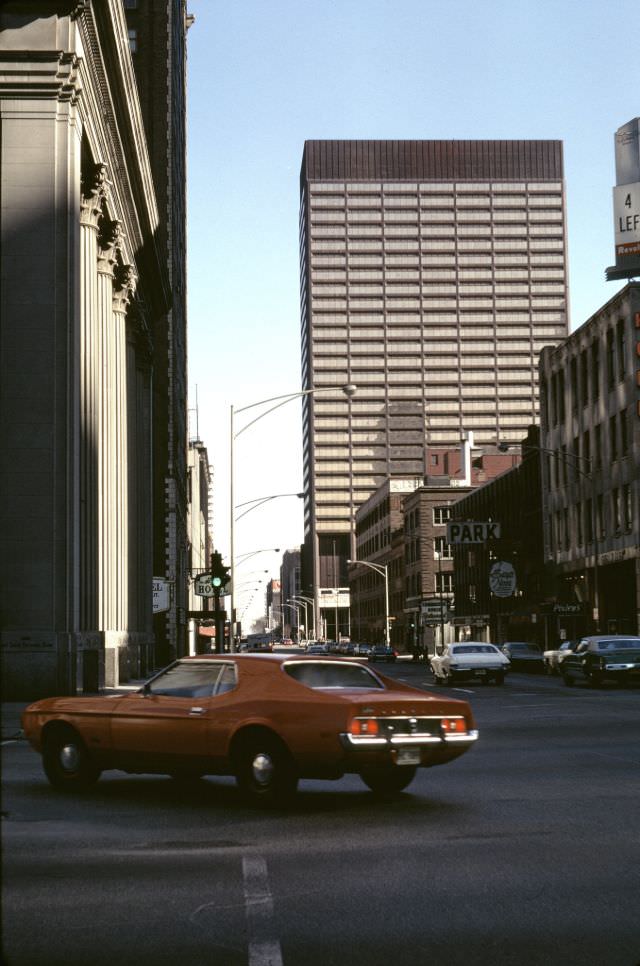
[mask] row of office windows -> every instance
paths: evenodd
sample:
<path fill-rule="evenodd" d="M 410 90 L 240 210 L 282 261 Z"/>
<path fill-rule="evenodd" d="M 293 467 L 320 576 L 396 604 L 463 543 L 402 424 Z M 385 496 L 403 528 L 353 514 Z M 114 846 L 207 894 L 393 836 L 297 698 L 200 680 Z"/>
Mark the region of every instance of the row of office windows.
<path fill-rule="evenodd" d="M 460 272 L 476 267 L 490 269 L 493 263 L 491 258 L 483 255 L 442 256 L 413 254 L 399 255 L 368 254 L 364 255 L 345 252 L 340 254 L 324 255 L 314 255 L 311 261 L 311 266 L 314 270 L 321 267 L 337 267 L 349 265 L 350 269 L 361 267 L 388 267 L 418 268 L 422 265 L 423 271 L 441 271 L 448 266 L 453 266 Z M 529 264 L 532 266 L 548 264 L 552 266 L 564 265 L 564 257 L 556 255 L 547 256 L 539 255 L 526 256 L 516 255 L 515 266 L 525 270 Z M 508 266 L 514 264 L 508 256 L 500 255 L 495 258 L 496 273 L 501 270 L 500 266 Z M 434 266 L 440 266 L 437 270 Z"/>
<path fill-rule="evenodd" d="M 431 350 L 434 345 L 442 341 L 443 334 L 440 328 L 436 331 L 425 326 L 424 331 L 420 326 L 413 329 L 392 329 L 386 334 L 383 326 L 379 329 L 350 329 L 334 327 L 330 328 L 314 329 L 313 336 L 314 351 L 326 350 L 327 345 L 333 343 L 345 347 L 348 343 L 356 351 L 380 351 L 382 345 L 386 346 L 387 351 L 393 353 L 405 351 L 411 352 L 420 350 L 420 345 L 424 340 L 425 348 Z M 540 345 L 547 345 L 550 339 L 562 339 L 564 332 L 559 326 L 504 325 L 498 326 L 461 326 L 452 330 L 446 337 L 460 338 L 464 342 L 473 339 L 499 339 L 515 338 L 526 339 L 530 344 L 532 337 L 543 340 Z M 401 341 L 408 338 L 412 341 Z M 375 339 L 372 343 L 367 339 Z"/>
<path fill-rule="evenodd" d="M 526 267 L 508 268 L 496 268 L 493 272 L 490 268 L 424 268 L 420 269 L 419 265 L 401 268 L 388 265 L 383 271 L 382 266 L 356 267 L 350 266 L 348 272 L 345 264 L 338 266 L 314 268 L 312 272 L 312 283 L 343 282 L 357 283 L 366 282 L 402 282 L 416 284 L 420 282 L 436 284 L 449 281 L 461 284 L 473 282 L 478 283 L 510 282 L 515 283 L 544 283 L 564 281 L 564 272 L 560 269 L 539 268 L 528 271 Z"/>
<path fill-rule="evenodd" d="M 496 252 L 504 253 L 511 250 L 517 254 L 527 248 L 552 251 L 556 249 L 563 250 L 562 226 L 547 226 L 538 231 L 518 231 L 513 228 L 504 228 L 485 233 L 475 230 L 466 237 L 457 232 L 440 236 L 435 232 L 422 232 L 422 238 L 406 229 L 398 230 L 393 234 L 388 231 L 383 234 L 382 229 L 378 227 L 351 229 L 347 232 L 341 228 L 318 228 L 313 230 L 311 237 L 311 255 L 330 250 L 338 253 L 348 251 L 382 251 L 383 241 L 387 253 L 404 252 L 410 255 L 421 251 L 425 254 L 440 251 L 447 253 L 458 250 L 462 255 L 484 250 L 491 250 L 492 244 Z"/>
<path fill-rule="evenodd" d="M 441 189 L 424 189 L 419 200 L 417 194 L 405 192 L 401 194 L 387 192 L 383 197 L 379 192 L 349 191 L 346 200 L 344 192 L 336 191 L 329 193 L 312 188 L 310 195 L 310 208 L 355 207 L 380 207 L 401 209 L 406 208 L 440 206 L 448 208 L 483 207 L 562 206 L 562 194 L 558 191 L 542 191 L 533 189 L 528 196 L 525 190 L 514 191 L 494 190 L 479 194 L 477 192 L 465 193 L 462 187 L 455 194 L 453 187 L 449 190 Z"/>
<path fill-rule="evenodd" d="M 535 280 L 516 283 L 512 281 L 495 280 L 487 282 L 469 281 L 408 281 L 389 280 L 383 281 L 365 280 L 359 279 L 339 282 L 323 280 L 313 283 L 312 292 L 313 299 L 335 295 L 385 295 L 390 296 L 408 294 L 430 296 L 443 294 L 454 295 L 495 294 L 498 298 L 503 295 L 516 294 L 530 295 L 541 294 L 556 294 L 564 296 L 565 288 L 563 281 L 547 280 Z"/>
<path fill-rule="evenodd" d="M 421 297 L 414 298 L 386 295 L 382 297 L 373 297 L 353 296 L 348 299 L 339 297 L 313 298 L 312 307 L 315 322 L 316 313 L 345 311 L 354 312 L 358 310 L 389 312 L 411 309 L 423 310 L 426 314 L 438 309 L 465 312 L 471 312 L 481 310 L 494 310 L 499 311 L 520 310 L 555 309 L 559 311 L 565 307 L 565 296 L 538 296 L 522 297 L 502 295 L 488 298 L 480 296 L 428 296 L 424 291 Z"/>
<path fill-rule="evenodd" d="M 421 213 L 417 210 L 409 211 L 351 210 L 313 210 L 311 214 L 311 227 L 313 231 L 316 226 L 329 224 L 342 225 L 365 224 L 406 225 L 421 226 L 423 231 L 436 228 L 440 224 L 444 230 L 461 230 L 466 225 L 486 224 L 495 225 L 507 222 L 522 224 L 529 224 L 543 222 L 560 222 L 563 218 L 562 208 L 534 210 L 523 208 L 519 210 L 470 210 L 462 211 L 430 209 Z"/>

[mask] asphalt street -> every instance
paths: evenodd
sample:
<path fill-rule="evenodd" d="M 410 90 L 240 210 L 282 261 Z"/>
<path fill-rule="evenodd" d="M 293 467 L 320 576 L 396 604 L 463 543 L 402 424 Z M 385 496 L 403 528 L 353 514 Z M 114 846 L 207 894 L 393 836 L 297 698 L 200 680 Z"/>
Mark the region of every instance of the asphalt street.
<path fill-rule="evenodd" d="M 471 701 L 481 736 L 472 751 L 448 766 L 420 771 L 411 787 L 392 801 L 376 801 L 355 775 L 337 782 L 303 781 L 296 801 L 288 811 L 264 812 L 244 805 L 232 779 L 211 778 L 186 786 L 167 778 L 106 773 L 90 794 L 61 795 L 48 787 L 37 755 L 21 740 L 4 743 L 2 779 L 3 949 L 8 966 L 138 966 L 188 963 L 193 966 L 544 966 L 639 966 L 640 950 L 640 688 L 566 689 L 558 679 L 511 673 L 505 685 L 436 689 Z M 436 690 L 425 667 L 403 663 L 379 669 L 419 686 Z"/>

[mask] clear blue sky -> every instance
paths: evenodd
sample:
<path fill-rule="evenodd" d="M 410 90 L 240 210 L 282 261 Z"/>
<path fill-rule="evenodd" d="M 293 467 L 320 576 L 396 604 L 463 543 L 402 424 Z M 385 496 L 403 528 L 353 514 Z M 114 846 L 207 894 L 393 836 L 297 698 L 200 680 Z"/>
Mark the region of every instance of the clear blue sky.
<path fill-rule="evenodd" d="M 640 59 L 637 52 L 638 0 L 631 0 L 417 0 L 189 0 L 189 10 L 197 19 L 188 36 L 188 262 L 190 409 L 198 402 L 198 429 L 216 473 L 214 535 L 223 554 L 228 554 L 228 485 L 229 409 L 300 388 L 298 222 L 300 161 L 305 139 L 560 139 L 564 142 L 572 329 L 580 325 L 619 289 L 621 283 L 605 283 L 603 270 L 614 261 L 611 190 L 615 180 L 613 134 L 618 127 L 640 113 Z M 252 427 L 237 442 L 237 504 L 264 495 L 302 490 L 300 408 L 298 400 Z M 285 497 L 252 512 L 236 527 L 236 553 L 266 547 L 296 547 L 302 540 L 302 501 Z M 269 567 L 276 576 L 279 556 L 264 554 L 244 569 Z"/>

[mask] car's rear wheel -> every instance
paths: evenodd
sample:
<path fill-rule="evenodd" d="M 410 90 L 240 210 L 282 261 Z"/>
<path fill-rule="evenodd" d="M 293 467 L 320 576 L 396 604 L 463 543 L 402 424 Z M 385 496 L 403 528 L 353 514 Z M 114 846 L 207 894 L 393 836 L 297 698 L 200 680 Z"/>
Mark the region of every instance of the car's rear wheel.
<path fill-rule="evenodd" d="M 413 781 L 417 768 L 406 766 L 388 765 L 367 769 L 360 773 L 361 779 L 371 791 L 379 795 L 386 795 L 401 792 Z"/>
<path fill-rule="evenodd" d="M 264 805 L 285 805 L 296 792 L 298 780 L 294 763 L 286 747 L 273 735 L 265 734 L 264 736 L 256 735 L 244 740 L 236 754 L 236 782 L 243 793 L 251 800 Z"/>
<path fill-rule="evenodd" d="M 101 771 L 92 760 L 79 734 L 71 727 L 55 728 L 45 738 L 42 755 L 44 771 L 49 781 L 55 788 L 72 790 L 88 788 L 99 779 Z"/>

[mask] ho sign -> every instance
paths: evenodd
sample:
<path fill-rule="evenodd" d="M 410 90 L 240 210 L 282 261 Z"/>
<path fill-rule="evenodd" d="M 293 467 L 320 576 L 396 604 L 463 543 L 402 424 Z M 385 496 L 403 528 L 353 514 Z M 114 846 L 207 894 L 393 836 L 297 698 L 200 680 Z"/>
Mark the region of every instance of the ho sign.
<path fill-rule="evenodd" d="M 494 522 L 450 521 L 447 524 L 447 540 L 449 544 L 461 544 L 482 543 L 490 539 L 500 537 L 500 523 Z"/>

